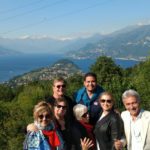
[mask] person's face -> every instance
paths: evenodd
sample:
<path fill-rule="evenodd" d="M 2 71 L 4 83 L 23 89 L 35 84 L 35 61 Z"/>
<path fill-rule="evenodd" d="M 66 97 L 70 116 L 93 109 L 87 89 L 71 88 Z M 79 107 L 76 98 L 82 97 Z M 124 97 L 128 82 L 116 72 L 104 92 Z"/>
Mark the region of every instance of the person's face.
<path fill-rule="evenodd" d="M 53 91 L 54 95 L 60 96 L 60 97 L 64 95 L 66 87 L 64 82 L 62 81 L 57 81 L 59 82 L 55 82 L 53 86 Z"/>
<path fill-rule="evenodd" d="M 87 91 L 92 92 L 95 90 L 97 83 L 96 84 L 96 79 L 95 78 L 91 76 L 87 76 L 84 82 L 84 85 L 87 90 Z"/>
<path fill-rule="evenodd" d="M 85 108 L 84 113 L 81 117 L 81 120 L 86 123 L 89 123 L 89 113 L 87 109 L 86 110 Z"/>
<path fill-rule="evenodd" d="M 57 119 L 57 115 L 59 118 L 64 118 L 65 114 L 66 114 L 67 106 L 65 103 L 66 102 L 58 102 L 57 105 L 54 106 L 54 114 Z"/>
<path fill-rule="evenodd" d="M 138 115 L 140 111 L 140 104 L 138 100 L 135 98 L 137 97 L 131 96 L 129 97 L 128 97 L 125 99 L 123 101 L 125 108 L 129 111 L 131 116 L 136 116 L 134 117 L 138 116 Z"/>
<path fill-rule="evenodd" d="M 114 104 L 114 103 L 110 95 L 102 95 L 99 101 L 100 103 L 100 105 L 103 111 L 110 111 L 112 108 Z"/>
<path fill-rule="evenodd" d="M 46 112 L 40 113 L 39 112 L 38 116 L 37 120 L 39 124 L 43 127 L 44 127 L 48 126 L 51 121 L 52 117 L 51 119 L 49 112 L 45 111 Z"/>

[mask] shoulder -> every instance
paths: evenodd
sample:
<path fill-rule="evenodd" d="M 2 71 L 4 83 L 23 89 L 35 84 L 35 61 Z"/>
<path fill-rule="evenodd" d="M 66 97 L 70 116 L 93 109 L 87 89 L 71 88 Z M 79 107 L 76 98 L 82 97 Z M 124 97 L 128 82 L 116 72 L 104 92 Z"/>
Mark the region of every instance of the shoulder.
<path fill-rule="evenodd" d="M 145 118 L 150 120 L 150 111 L 144 110 L 143 111 L 142 117 L 146 117 Z"/>
<path fill-rule="evenodd" d="M 121 118 L 120 114 L 116 113 L 117 112 L 112 111 L 110 115 L 111 121 L 114 122 L 121 120 Z"/>
<path fill-rule="evenodd" d="M 55 99 L 53 96 L 48 96 L 50 97 L 47 97 L 45 101 L 48 103 L 51 103 L 49 104 L 54 105 Z"/>
<path fill-rule="evenodd" d="M 85 87 L 82 87 L 82 88 L 75 92 L 74 94 L 74 98 L 76 102 L 79 102 L 81 98 L 84 94 L 86 92 Z"/>
<path fill-rule="evenodd" d="M 104 92 L 104 90 L 101 86 L 97 85 L 96 90 L 99 94 L 100 93 Z"/>
<path fill-rule="evenodd" d="M 85 91 L 85 87 L 84 87 L 80 88 L 80 89 L 75 92 L 79 94 L 81 93 L 84 93 Z"/>
<path fill-rule="evenodd" d="M 123 111 L 121 114 L 122 119 L 123 118 L 129 116 L 130 116 L 130 115 L 129 111 Z"/>

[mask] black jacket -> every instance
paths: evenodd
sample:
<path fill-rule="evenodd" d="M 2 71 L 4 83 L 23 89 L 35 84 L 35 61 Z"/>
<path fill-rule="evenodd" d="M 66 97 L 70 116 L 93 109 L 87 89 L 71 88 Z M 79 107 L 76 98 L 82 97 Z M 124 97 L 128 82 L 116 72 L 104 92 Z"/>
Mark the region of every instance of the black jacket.
<path fill-rule="evenodd" d="M 74 146 L 74 150 L 82 150 L 81 146 L 80 139 L 84 139 L 82 138 L 88 137 L 88 134 L 85 128 L 84 129 L 84 125 L 83 127 L 80 122 L 76 121 L 75 120 L 72 126 L 72 142 Z"/>
<path fill-rule="evenodd" d="M 100 148 L 100 150 L 111 150 L 115 149 L 114 146 L 114 140 L 117 139 L 121 139 L 124 135 L 124 129 L 122 120 L 119 114 L 118 114 L 112 110 L 110 113 L 99 121 L 97 123 L 94 130 L 95 137 L 99 144 Z"/>

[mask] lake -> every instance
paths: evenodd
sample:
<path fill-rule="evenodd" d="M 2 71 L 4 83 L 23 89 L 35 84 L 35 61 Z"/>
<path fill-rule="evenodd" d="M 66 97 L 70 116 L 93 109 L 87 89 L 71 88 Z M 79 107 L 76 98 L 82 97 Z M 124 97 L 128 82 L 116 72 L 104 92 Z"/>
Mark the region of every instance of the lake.
<path fill-rule="evenodd" d="M 20 55 L 4 56 L 0 56 L 0 81 L 1 83 L 10 79 L 14 77 L 15 76 L 20 75 L 22 74 L 30 71 L 36 69 L 43 67 L 49 66 L 51 65 L 60 59 L 65 58 L 65 56 L 61 55 L 43 54 L 24 54 Z M 97 60 L 93 59 L 77 60 L 71 59 L 74 63 L 80 67 L 83 72 L 88 72 L 91 65 L 92 64 Z M 126 60 L 116 59 L 114 60 L 116 64 L 122 66 L 120 67 L 126 68 L 131 67 L 138 63 L 139 63 L 139 61 L 131 60 Z"/>

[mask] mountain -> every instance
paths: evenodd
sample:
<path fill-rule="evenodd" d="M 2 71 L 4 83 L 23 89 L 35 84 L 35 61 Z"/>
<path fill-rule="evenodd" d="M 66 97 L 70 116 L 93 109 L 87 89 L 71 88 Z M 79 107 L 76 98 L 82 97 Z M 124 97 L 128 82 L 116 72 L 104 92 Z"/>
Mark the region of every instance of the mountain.
<path fill-rule="evenodd" d="M 6 84 L 12 87 L 19 85 L 24 85 L 29 83 L 30 82 L 42 80 L 51 80 L 56 77 L 60 76 L 64 78 L 67 78 L 71 76 L 76 73 L 77 74 L 83 74 L 79 67 L 76 65 L 71 61 L 67 59 L 62 59 L 58 61 L 51 66 L 46 67 L 37 69 L 32 71 L 19 76 L 17 76 L 13 78 L 9 81 Z"/>
<path fill-rule="evenodd" d="M 146 58 L 150 51 L 150 25 L 145 25 L 141 26 L 135 26 L 131 28 L 126 28 L 108 35 L 99 40 L 97 43 L 88 43 L 83 47 L 75 51 L 71 51 L 66 54 L 70 57 L 72 57 L 77 59 L 91 58 L 95 58 L 99 56 L 104 55 L 109 56 L 115 58 L 137 59 L 142 59 Z"/>
<path fill-rule="evenodd" d="M 61 38 L 59 39 L 47 37 L 25 37 L 14 39 L 4 38 L 0 38 L 0 45 L 4 46 L 2 47 L 6 47 L 9 49 L 13 49 L 17 51 L 19 51 L 25 53 L 64 53 L 68 51 L 83 47 L 84 46 L 89 42 L 97 42 L 100 38 L 101 40 L 102 35 L 96 34 L 89 37 L 71 38 Z"/>

